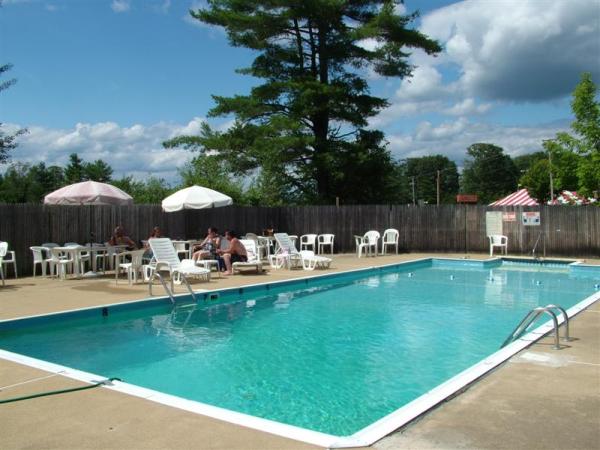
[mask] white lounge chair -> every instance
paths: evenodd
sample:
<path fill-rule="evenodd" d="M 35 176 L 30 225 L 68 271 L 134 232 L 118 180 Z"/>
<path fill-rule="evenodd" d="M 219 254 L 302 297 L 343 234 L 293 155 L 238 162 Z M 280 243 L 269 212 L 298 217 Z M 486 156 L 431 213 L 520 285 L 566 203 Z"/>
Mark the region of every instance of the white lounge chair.
<path fill-rule="evenodd" d="M 242 269 L 254 268 L 258 273 L 263 272 L 262 264 L 256 246 L 255 241 L 251 239 L 241 239 L 240 242 L 245 248 L 247 253 L 247 262 L 234 262 L 232 265 L 232 269 L 235 274 L 236 270 L 238 272 Z"/>
<path fill-rule="evenodd" d="M 377 254 L 378 241 L 380 237 L 379 231 L 372 230 L 367 232 L 362 236 L 354 235 L 355 239 L 358 257 L 361 257 L 364 249 L 366 255 L 376 256 Z"/>
<path fill-rule="evenodd" d="M 299 252 L 300 253 L 302 266 L 304 270 L 313 270 L 316 268 L 325 269 L 329 268 L 332 261 L 332 259 L 324 256 L 317 255 L 312 251 L 304 250 Z"/>
<path fill-rule="evenodd" d="M 331 254 L 333 254 L 334 241 L 335 235 L 333 234 L 322 234 L 318 235 L 317 240 L 318 246 L 317 253 L 322 254 L 324 249 L 324 247 L 329 246 Z"/>
<path fill-rule="evenodd" d="M 168 271 L 170 275 L 172 283 L 181 284 L 181 274 L 185 277 L 190 276 L 199 277 L 209 281 L 211 272 L 208 269 L 197 267 L 192 259 L 185 259 L 180 261 L 170 238 L 151 238 L 148 242 L 154 256 L 155 264 L 153 269 L 156 271 Z"/>
<path fill-rule="evenodd" d="M 301 266 L 302 262 L 301 256 L 287 233 L 275 233 L 274 237 L 277 243 L 277 248 L 275 254 L 270 255 L 269 259 L 271 267 L 278 269 L 285 267 L 290 269 Z"/>
<path fill-rule="evenodd" d="M 312 251 L 305 250 L 298 252 L 286 233 L 276 233 L 274 236 L 278 244 L 279 249 L 279 253 L 270 256 L 271 267 L 278 269 L 283 267 L 292 268 L 302 267 L 305 270 L 313 270 L 316 268 L 328 268 L 333 260 L 329 258 L 317 255 Z"/>
<path fill-rule="evenodd" d="M 398 254 L 399 231 L 395 229 L 386 229 L 383 234 L 382 241 L 382 245 L 381 254 L 383 255 L 386 253 L 387 247 L 395 247 L 396 254 Z"/>
<path fill-rule="evenodd" d="M 488 237 L 490 241 L 490 256 L 493 256 L 493 251 L 494 247 L 499 247 L 502 255 L 502 253 L 507 254 L 507 250 L 508 240 L 507 236 L 501 235 L 490 235 Z"/>

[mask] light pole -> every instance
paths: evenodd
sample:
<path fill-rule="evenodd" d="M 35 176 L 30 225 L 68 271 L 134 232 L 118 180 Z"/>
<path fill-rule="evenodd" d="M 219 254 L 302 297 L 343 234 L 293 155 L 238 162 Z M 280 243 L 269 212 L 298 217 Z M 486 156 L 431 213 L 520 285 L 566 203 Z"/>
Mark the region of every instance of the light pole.
<path fill-rule="evenodd" d="M 552 145 L 554 141 L 555 140 L 549 139 L 545 140 L 543 140 L 543 145 L 546 149 L 548 153 L 549 168 L 550 190 L 551 195 L 550 204 L 553 204 L 554 200 L 554 187 L 553 183 L 552 162 L 551 156 L 552 154 Z"/>

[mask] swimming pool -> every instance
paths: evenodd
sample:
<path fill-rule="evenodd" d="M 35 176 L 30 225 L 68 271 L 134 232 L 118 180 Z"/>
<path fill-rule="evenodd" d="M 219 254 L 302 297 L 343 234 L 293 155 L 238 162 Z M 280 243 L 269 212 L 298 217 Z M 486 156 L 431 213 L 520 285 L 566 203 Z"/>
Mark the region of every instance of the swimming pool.
<path fill-rule="evenodd" d="M 527 264 L 516 261 L 466 261 L 431 259 L 344 274 L 222 291 L 216 300 L 206 293 L 197 305 L 183 302 L 174 309 L 164 300 L 133 303 L 0 323 L 0 347 L 8 351 L 107 377 L 119 377 L 129 383 L 149 389 L 153 396 L 173 405 L 173 397 L 154 394 L 160 392 L 202 403 L 201 412 L 214 411 L 209 405 L 275 422 L 254 421 L 270 431 L 297 427 L 313 431 L 303 433 L 309 442 L 331 445 L 336 436 L 353 436 L 353 440 L 338 440 L 341 445 L 363 445 L 379 432 L 395 425 L 386 418 L 405 414 L 407 406 L 435 401 L 422 395 L 436 389 L 444 391 L 466 369 L 476 379 L 481 369 L 472 369 L 479 363 L 489 369 L 503 360 L 489 358 L 529 309 L 551 303 L 580 309 L 582 300 L 593 301 L 600 276 L 598 269 L 560 264 Z M 224 414 L 238 424 L 242 415 Z"/>

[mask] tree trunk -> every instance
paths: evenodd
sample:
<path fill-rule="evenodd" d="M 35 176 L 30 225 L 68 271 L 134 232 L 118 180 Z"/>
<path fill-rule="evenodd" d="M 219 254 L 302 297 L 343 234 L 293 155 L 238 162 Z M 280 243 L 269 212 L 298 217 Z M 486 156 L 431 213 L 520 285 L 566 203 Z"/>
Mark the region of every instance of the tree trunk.
<path fill-rule="evenodd" d="M 324 202 L 330 202 L 333 198 L 333 194 L 331 190 L 330 173 L 331 169 L 328 159 L 328 155 L 331 150 L 328 139 L 329 122 L 330 118 L 329 109 L 329 99 L 326 95 L 322 95 L 318 102 L 320 107 L 313 119 L 313 129 L 315 137 L 315 153 L 314 157 L 315 175 L 319 199 Z M 319 65 L 319 82 L 324 85 L 328 85 L 328 72 L 329 68 L 326 42 L 328 31 L 325 24 L 318 24 L 318 41 L 317 50 Z"/>

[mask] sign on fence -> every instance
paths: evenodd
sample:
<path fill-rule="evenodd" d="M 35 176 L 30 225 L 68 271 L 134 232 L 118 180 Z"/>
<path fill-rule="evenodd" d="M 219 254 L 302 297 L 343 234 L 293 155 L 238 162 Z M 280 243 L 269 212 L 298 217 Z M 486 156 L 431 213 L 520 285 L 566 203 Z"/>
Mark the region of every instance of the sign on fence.
<path fill-rule="evenodd" d="M 487 211 L 486 214 L 486 236 L 497 235 L 503 235 L 502 217 L 503 212 L 495 211 Z"/>
<path fill-rule="evenodd" d="M 522 224 L 525 226 L 540 226 L 541 222 L 540 216 L 540 212 L 522 212 Z"/>

